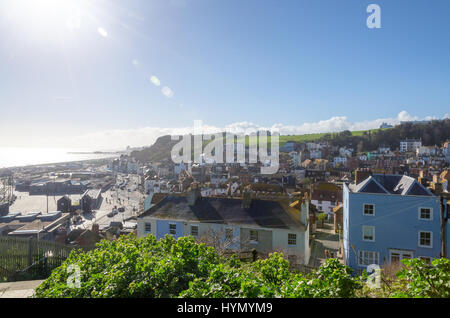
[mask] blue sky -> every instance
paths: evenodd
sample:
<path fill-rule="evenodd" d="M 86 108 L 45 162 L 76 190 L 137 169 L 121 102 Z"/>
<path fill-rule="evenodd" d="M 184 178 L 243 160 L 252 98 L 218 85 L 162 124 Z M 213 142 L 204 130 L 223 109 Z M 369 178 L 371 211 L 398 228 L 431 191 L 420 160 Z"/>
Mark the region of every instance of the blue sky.
<path fill-rule="evenodd" d="M 307 0 L 144 0 L 112 1 L 67 0 L 62 3 L 55 0 L 3 0 L 0 9 L 0 146 L 61 145 L 63 139 L 90 142 L 96 147 L 106 143 L 108 147 L 151 143 L 153 136 L 177 127 L 190 127 L 197 118 L 216 128 L 243 122 L 266 127 L 277 124 L 288 127 L 287 131 L 298 132 L 374 126 L 377 119 L 396 120 L 432 116 L 440 119 L 450 112 L 450 4 L 448 0 L 421 1 Z M 381 29 L 368 29 L 366 8 L 371 2 L 381 6 Z M 154 75 L 161 85 L 155 86 L 150 79 Z"/>

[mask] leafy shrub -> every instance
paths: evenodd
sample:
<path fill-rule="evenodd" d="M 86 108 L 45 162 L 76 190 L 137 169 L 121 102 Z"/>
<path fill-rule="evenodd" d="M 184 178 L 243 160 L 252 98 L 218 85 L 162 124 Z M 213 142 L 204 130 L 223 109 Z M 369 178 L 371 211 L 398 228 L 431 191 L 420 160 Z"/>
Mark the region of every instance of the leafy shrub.
<path fill-rule="evenodd" d="M 89 252 L 73 251 L 65 262 L 50 275 L 36 290 L 36 297 L 195 297 L 220 298 L 239 297 L 251 298 L 262 297 L 307 298 L 352 297 L 450 297 L 450 261 L 446 259 L 435 259 L 432 267 L 417 259 L 403 261 L 404 266 L 388 283 L 384 283 L 380 289 L 369 289 L 364 283 L 365 276 L 354 276 L 350 268 L 342 264 L 336 259 L 329 259 L 316 271 L 306 275 L 291 270 L 288 262 L 281 253 L 271 253 L 268 258 L 251 263 L 243 263 L 234 256 L 227 258 L 221 258 L 212 247 L 196 243 L 192 237 L 184 237 L 177 240 L 168 235 L 159 241 L 152 235 L 138 239 L 131 235 L 115 241 L 101 241 L 95 250 Z M 80 268 L 80 288 L 69 287 L 71 271 L 69 270 L 74 264 Z"/>
<path fill-rule="evenodd" d="M 432 265 L 431 266 L 421 259 L 405 259 L 401 262 L 406 266 L 398 272 L 397 276 L 402 286 L 393 293 L 392 297 L 417 297 L 426 298 L 430 297 L 435 298 L 450 298 L 450 260 L 443 258 L 433 260 Z"/>
<path fill-rule="evenodd" d="M 85 253 L 78 251 L 73 251 L 63 265 L 52 272 L 51 276 L 36 289 L 36 297 L 176 297 L 182 291 L 188 288 L 189 282 L 198 277 L 208 277 L 211 269 L 219 260 L 217 253 L 210 247 L 200 244 L 196 244 L 192 237 L 186 237 L 176 240 L 171 236 L 167 236 L 159 241 L 153 236 L 137 239 L 131 236 L 125 236 L 116 241 L 102 241 L 95 250 Z M 68 266 L 72 264 L 79 266 L 81 273 L 81 288 L 69 288 L 68 281 L 70 273 Z"/>
<path fill-rule="evenodd" d="M 323 222 L 327 217 L 328 216 L 327 213 L 319 213 L 317 219 L 319 220 L 317 221 Z"/>

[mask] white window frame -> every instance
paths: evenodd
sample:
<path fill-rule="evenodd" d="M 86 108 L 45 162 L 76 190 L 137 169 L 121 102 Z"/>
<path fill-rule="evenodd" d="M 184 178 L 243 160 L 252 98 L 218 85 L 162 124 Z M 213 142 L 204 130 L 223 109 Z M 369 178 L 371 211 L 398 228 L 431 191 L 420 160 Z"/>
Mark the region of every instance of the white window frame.
<path fill-rule="evenodd" d="M 144 229 L 145 233 L 151 233 L 152 227 L 152 223 L 150 222 L 145 222 L 144 225 Z M 149 230 L 147 230 L 147 226 L 149 226 Z"/>
<path fill-rule="evenodd" d="M 297 246 L 297 234 L 295 233 L 288 233 L 288 243 L 289 246 Z M 295 243 L 293 244 L 289 242 L 292 241 L 295 240 Z M 290 238 L 289 236 L 291 236 L 291 235 L 295 236 L 294 238 Z"/>
<path fill-rule="evenodd" d="M 366 216 L 375 216 L 375 204 L 371 203 L 363 203 L 363 215 Z M 366 214 L 365 210 L 365 206 L 367 205 L 371 205 L 373 207 L 372 211 L 373 209 L 373 213 L 371 214 Z"/>
<path fill-rule="evenodd" d="M 431 231 L 422 231 L 422 230 L 418 232 L 418 246 L 424 248 L 433 248 L 433 232 Z M 430 236 L 430 245 L 422 245 L 420 244 L 421 238 L 421 233 L 428 233 L 432 234 Z"/>
<path fill-rule="evenodd" d="M 363 241 L 368 242 L 375 242 L 375 226 L 367 225 L 363 225 L 362 228 L 362 237 Z M 366 228 L 372 228 L 373 230 L 373 238 L 372 240 L 366 239 L 364 237 L 364 229 Z"/>
<path fill-rule="evenodd" d="M 418 210 L 418 218 L 419 220 L 428 221 L 433 221 L 433 208 L 427 207 L 419 207 Z M 425 218 L 422 218 L 421 215 L 421 211 L 422 209 L 426 209 L 430 210 L 430 217 L 429 219 Z"/>
<path fill-rule="evenodd" d="M 250 243 L 255 244 L 257 244 L 259 241 L 259 235 L 257 230 L 249 230 L 249 239 Z M 252 237 L 252 232 L 256 233 L 256 240 L 253 240 Z"/>
<path fill-rule="evenodd" d="M 169 234 L 172 235 L 176 235 L 177 225 L 176 223 L 169 223 Z M 171 225 L 172 226 L 176 227 L 174 229 L 174 231 L 176 232 L 172 233 Z"/>
<path fill-rule="evenodd" d="M 357 254 L 358 262 L 358 266 L 363 267 L 370 266 L 368 265 L 374 264 L 379 265 L 379 252 L 374 251 L 358 250 L 358 256 Z M 364 261 L 364 255 L 361 256 L 362 253 L 371 253 L 372 255 L 372 261 L 368 261 L 367 263 L 369 264 L 362 264 L 361 261 L 361 257 Z"/>
<path fill-rule="evenodd" d="M 389 262 L 392 263 L 392 254 L 394 253 L 399 255 L 399 261 L 403 260 L 404 259 L 410 259 L 414 258 L 414 253 L 413 251 L 405 250 L 394 249 L 390 249 L 389 252 Z M 407 254 L 411 255 L 410 256 L 410 258 L 405 257 L 403 256 Z"/>
<path fill-rule="evenodd" d="M 198 224 L 191 224 L 190 228 L 191 230 L 191 231 L 190 235 L 194 237 L 198 237 L 199 232 L 199 228 Z M 196 233 L 194 236 L 193 232 L 193 228 L 196 228 L 197 235 Z"/>

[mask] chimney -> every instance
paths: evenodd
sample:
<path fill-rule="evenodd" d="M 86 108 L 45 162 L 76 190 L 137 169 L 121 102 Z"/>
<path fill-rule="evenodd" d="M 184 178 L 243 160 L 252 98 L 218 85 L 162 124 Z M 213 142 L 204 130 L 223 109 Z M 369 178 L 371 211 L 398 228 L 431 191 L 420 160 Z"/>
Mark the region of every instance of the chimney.
<path fill-rule="evenodd" d="M 197 182 L 192 182 L 190 188 L 190 192 L 189 192 L 187 197 L 188 203 L 190 206 L 194 206 L 196 204 L 197 200 L 201 198 L 201 193 L 199 185 Z"/>
<path fill-rule="evenodd" d="M 367 169 L 356 169 L 355 172 L 355 184 L 358 184 L 366 179 L 370 176 L 372 175 L 372 174 L 371 170 L 366 168 Z"/>
<path fill-rule="evenodd" d="M 243 192 L 242 199 L 242 206 L 245 210 L 249 210 L 251 206 L 252 196 L 252 194 L 249 188 L 247 187 L 246 187 Z"/>

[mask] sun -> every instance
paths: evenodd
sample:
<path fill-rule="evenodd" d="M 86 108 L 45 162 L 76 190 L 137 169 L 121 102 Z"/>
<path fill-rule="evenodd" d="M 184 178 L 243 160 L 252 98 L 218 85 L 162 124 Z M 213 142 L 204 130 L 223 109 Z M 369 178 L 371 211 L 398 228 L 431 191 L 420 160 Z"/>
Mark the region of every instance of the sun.
<path fill-rule="evenodd" d="M 14 0 L 10 1 L 6 0 L 8 4 L 7 7 L 10 19 L 15 25 L 20 27 L 38 31 L 56 29 L 60 30 L 65 29 L 73 31 L 81 27 L 83 16 L 86 12 L 87 8 L 88 0 Z"/>

